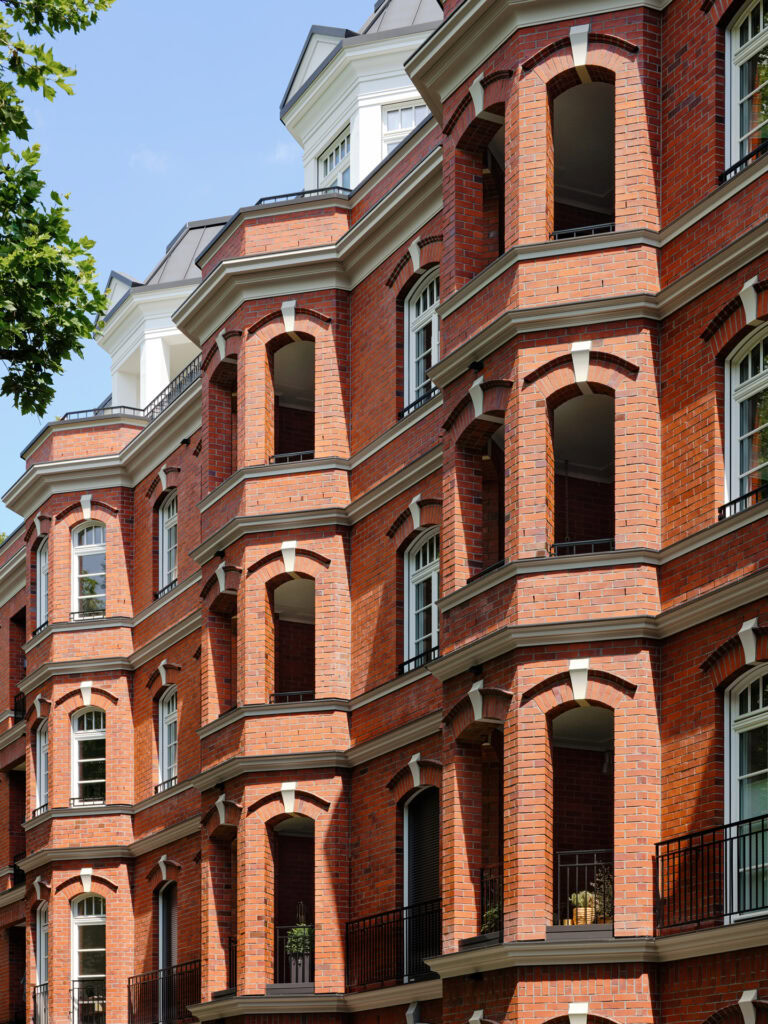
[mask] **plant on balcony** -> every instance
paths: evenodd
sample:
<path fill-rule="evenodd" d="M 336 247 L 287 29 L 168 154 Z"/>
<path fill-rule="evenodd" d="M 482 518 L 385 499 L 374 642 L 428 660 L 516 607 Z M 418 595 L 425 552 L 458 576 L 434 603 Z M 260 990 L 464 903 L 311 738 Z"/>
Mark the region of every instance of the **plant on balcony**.
<path fill-rule="evenodd" d="M 570 895 L 570 901 L 574 909 L 572 920 L 572 925 L 586 925 L 594 923 L 595 913 L 595 893 L 589 890 L 581 890 Z"/>
<path fill-rule="evenodd" d="M 312 926 L 304 923 L 297 923 L 287 932 L 285 943 L 285 949 L 287 956 L 294 957 L 304 956 L 310 954 L 312 950 Z"/>
<path fill-rule="evenodd" d="M 487 908 L 482 916 L 480 932 L 483 934 L 498 932 L 500 928 L 501 916 L 501 906 L 498 901 Z"/>
<path fill-rule="evenodd" d="M 613 872 L 609 865 L 598 865 L 595 874 L 595 878 L 591 885 L 594 896 L 594 910 L 597 921 L 601 923 L 609 923 L 613 921 L 614 905 Z"/>

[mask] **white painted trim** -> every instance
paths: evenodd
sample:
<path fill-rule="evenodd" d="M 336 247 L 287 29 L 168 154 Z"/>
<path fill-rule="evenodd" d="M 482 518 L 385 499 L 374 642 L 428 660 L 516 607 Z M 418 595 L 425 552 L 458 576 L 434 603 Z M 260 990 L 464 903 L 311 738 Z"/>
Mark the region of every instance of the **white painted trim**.
<path fill-rule="evenodd" d="M 286 333 L 291 334 L 295 331 L 295 324 L 297 301 L 295 299 L 282 302 L 281 311 L 284 325 Z"/>
<path fill-rule="evenodd" d="M 754 276 L 745 282 L 739 294 L 739 297 L 744 311 L 747 324 L 751 324 L 757 320 L 757 295 L 756 286 L 759 280 L 757 276 Z"/>
<path fill-rule="evenodd" d="M 81 495 L 80 502 L 83 518 L 88 521 L 91 517 L 92 493 Z"/>
<path fill-rule="evenodd" d="M 290 574 L 294 574 L 295 570 L 297 541 L 284 541 L 281 546 L 281 551 L 285 571 Z"/>
<path fill-rule="evenodd" d="M 297 783 L 294 781 L 282 783 L 280 791 L 283 804 L 287 814 L 293 814 L 295 809 L 295 803 Z"/>
<path fill-rule="evenodd" d="M 585 706 L 589 703 L 587 698 L 588 675 L 590 663 L 590 658 L 582 658 L 580 659 L 571 659 L 569 663 L 569 672 L 573 697 L 576 702 L 580 705 Z"/>
<path fill-rule="evenodd" d="M 583 1002 L 581 1003 L 570 1003 L 568 1009 L 568 1015 L 570 1024 L 587 1024 L 587 1019 L 589 1012 L 589 1002 Z"/>
<path fill-rule="evenodd" d="M 484 395 L 482 387 L 484 379 L 482 375 L 475 379 L 469 388 L 468 393 L 472 403 L 475 418 L 479 418 L 483 415 L 484 407 Z"/>
<path fill-rule="evenodd" d="M 755 1024 L 756 1018 L 756 1010 L 755 1006 L 758 994 L 757 989 L 753 989 L 744 991 L 738 1001 L 738 1003 L 745 1024 Z"/>
<path fill-rule="evenodd" d="M 408 250 L 413 267 L 414 272 L 419 272 L 421 268 L 421 251 L 418 243 L 420 239 L 417 237 L 411 244 Z"/>
<path fill-rule="evenodd" d="M 745 664 L 750 665 L 754 663 L 756 659 L 757 633 L 758 619 L 755 617 L 743 623 L 738 633 L 739 639 L 741 643 L 745 660 Z"/>
<path fill-rule="evenodd" d="M 469 88 L 469 92 L 473 105 L 475 116 L 479 116 L 485 108 L 484 95 L 484 88 L 482 84 L 483 75 L 481 74 L 474 79 Z"/>
<path fill-rule="evenodd" d="M 92 885 L 93 869 L 90 867 L 83 867 L 80 871 L 80 876 L 82 888 L 84 893 L 92 893 Z"/>
<path fill-rule="evenodd" d="M 412 522 L 412 529 L 417 532 L 421 527 L 421 509 L 420 505 L 421 499 L 421 494 L 417 494 L 411 501 L 408 506 Z"/>
<path fill-rule="evenodd" d="M 569 37 L 573 62 L 576 69 L 583 67 L 587 62 L 589 39 L 590 23 L 575 25 L 570 28 Z"/>

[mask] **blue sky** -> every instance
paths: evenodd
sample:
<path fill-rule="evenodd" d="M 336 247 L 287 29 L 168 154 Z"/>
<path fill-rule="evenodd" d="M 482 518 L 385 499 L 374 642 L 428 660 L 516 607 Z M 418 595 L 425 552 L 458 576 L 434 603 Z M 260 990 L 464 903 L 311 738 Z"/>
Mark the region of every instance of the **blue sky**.
<path fill-rule="evenodd" d="M 102 286 L 112 268 L 143 279 L 161 257 L 167 244 L 185 221 L 228 214 L 260 197 L 302 188 L 300 149 L 279 120 L 279 104 L 311 23 L 359 28 L 373 8 L 373 0 L 287 0 L 279 5 L 262 0 L 117 0 L 94 27 L 77 36 L 60 37 L 53 45 L 56 57 L 77 69 L 73 98 L 60 93 L 52 104 L 34 96 L 27 105 L 36 140 L 42 147 L 41 171 L 50 187 L 69 194 L 73 232 L 93 238 Z M 56 398 L 45 420 L 19 414 L 8 400 L 0 397 L 0 434 L 9 442 L 0 449 L 0 494 L 22 474 L 23 464 L 18 453 L 46 421 L 73 409 L 94 407 L 110 392 L 109 361 L 95 342 L 88 342 L 85 360 L 75 359 L 59 379 Z M 0 530 L 11 532 L 20 522 L 14 513 L 0 505 Z"/>

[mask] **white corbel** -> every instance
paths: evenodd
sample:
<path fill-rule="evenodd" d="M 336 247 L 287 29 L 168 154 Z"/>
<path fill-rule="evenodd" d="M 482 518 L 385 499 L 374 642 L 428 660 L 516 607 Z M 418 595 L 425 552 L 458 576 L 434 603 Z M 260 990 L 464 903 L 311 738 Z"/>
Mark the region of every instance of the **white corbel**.
<path fill-rule="evenodd" d="M 570 1003 L 568 1010 L 568 1015 L 570 1024 L 587 1024 L 587 1019 L 589 1012 L 589 1005 L 586 1001 L 582 1003 Z"/>
<path fill-rule="evenodd" d="M 161 681 L 161 686 L 166 688 L 167 684 L 167 678 L 166 671 L 167 659 L 163 659 L 158 666 L 158 671 Z"/>
<path fill-rule="evenodd" d="M 411 1002 L 407 1008 L 405 1014 L 406 1020 L 406 1024 L 418 1024 L 420 1013 L 420 1004 L 417 1002 Z"/>
<path fill-rule="evenodd" d="M 419 244 L 419 238 L 417 237 L 411 244 L 408 250 L 412 263 L 414 272 L 418 273 L 421 269 L 421 252 Z"/>
<path fill-rule="evenodd" d="M 582 659 L 571 659 L 569 663 L 569 672 L 573 697 L 576 702 L 583 706 L 588 704 L 586 697 L 587 692 L 588 676 L 590 661 L 587 657 Z"/>
<path fill-rule="evenodd" d="M 161 876 L 163 882 L 167 880 L 167 854 L 162 854 L 158 861 L 157 865 L 159 869 Z"/>
<path fill-rule="evenodd" d="M 484 378 L 481 374 L 473 383 L 469 389 L 469 393 L 473 406 L 474 413 L 476 418 L 482 416 L 483 412 L 483 393 L 482 386 Z"/>
<path fill-rule="evenodd" d="M 281 796 L 285 811 L 289 814 L 294 814 L 296 789 L 296 782 L 284 782 L 281 787 Z"/>
<path fill-rule="evenodd" d="M 93 683 L 90 681 L 85 681 L 80 683 L 80 691 L 84 706 L 90 706 L 91 702 L 91 696 Z"/>
<path fill-rule="evenodd" d="M 294 573 L 295 569 L 296 555 L 296 541 L 286 541 L 282 543 L 281 549 L 284 566 L 287 573 Z"/>
<path fill-rule="evenodd" d="M 215 806 L 219 817 L 219 824 L 224 824 L 226 811 L 225 806 L 226 797 L 224 793 L 221 793 L 215 802 Z"/>
<path fill-rule="evenodd" d="M 34 880 L 33 884 L 36 894 L 36 898 L 39 902 L 42 898 L 42 889 L 50 890 L 50 886 L 45 882 L 39 874 Z"/>
<path fill-rule="evenodd" d="M 92 494 L 83 494 L 80 499 L 80 503 L 84 519 L 90 519 L 91 515 Z"/>
<path fill-rule="evenodd" d="M 483 686 L 483 679 L 475 681 L 472 686 L 468 694 L 469 700 L 472 707 L 475 721 L 481 720 L 483 713 L 483 699 L 480 691 Z"/>
<path fill-rule="evenodd" d="M 468 1024 L 480 1024 L 484 1019 L 484 1009 L 475 1009 L 468 1019 Z"/>
<path fill-rule="evenodd" d="M 35 697 L 33 702 L 37 718 L 40 719 L 41 717 L 41 700 L 40 695 Z"/>
<path fill-rule="evenodd" d="M 586 67 L 588 51 L 590 25 L 587 23 L 571 27 L 569 34 L 570 38 L 571 49 L 574 66 L 582 83 L 587 83 L 591 81 L 589 73 Z"/>
<path fill-rule="evenodd" d="M 295 316 L 297 303 L 295 299 L 282 302 L 281 312 L 286 332 L 292 334 L 295 329 Z"/>
<path fill-rule="evenodd" d="M 417 494 L 412 500 L 408 506 L 412 521 L 413 529 L 418 531 L 421 527 L 421 508 L 420 504 L 421 500 L 421 494 Z"/>
<path fill-rule="evenodd" d="M 469 87 L 469 91 L 474 107 L 475 116 L 480 115 L 485 108 L 484 97 L 484 88 L 482 84 L 482 75 L 478 75 Z"/>
<path fill-rule="evenodd" d="M 581 341 L 573 342 L 571 346 L 571 356 L 575 381 L 584 393 L 590 393 L 591 389 L 588 383 L 588 379 L 591 353 L 591 341 Z"/>
<path fill-rule="evenodd" d="M 743 623 L 738 633 L 739 639 L 743 648 L 745 663 L 747 665 L 753 664 L 756 660 L 757 648 L 757 628 L 758 622 L 757 618 L 753 618 Z"/>
<path fill-rule="evenodd" d="M 414 787 L 420 787 L 421 781 L 420 752 L 413 755 L 408 763 L 408 767 L 411 772 Z"/>
<path fill-rule="evenodd" d="M 92 883 L 93 869 L 90 867 L 83 867 L 80 872 L 81 883 L 84 892 L 89 894 L 92 890 Z"/>
<path fill-rule="evenodd" d="M 226 355 L 226 342 L 224 330 L 221 330 L 216 338 L 216 343 L 220 358 L 223 361 Z"/>
<path fill-rule="evenodd" d="M 167 476 L 165 464 L 158 472 L 162 490 L 165 491 L 167 484 Z"/>
<path fill-rule="evenodd" d="M 36 532 L 36 536 L 39 537 L 41 532 L 40 525 L 40 517 L 35 515 L 34 519 L 34 523 Z"/>
<path fill-rule="evenodd" d="M 754 276 L 745 282 L 739 294 L 740 299 L 743 307 L 747 324 L 750 324 L 757 320 L 757 295 L 756 286 L 758 282 L 758 277 Z"/>
<path fill-rule="evenodd" d="M 745 1024 L 755 1024 L 756 1018 L 756 1009 L 755 1005 L 758 994 L 756 989 L 744 991 L 738 1002 L 739 1007 Z"/>

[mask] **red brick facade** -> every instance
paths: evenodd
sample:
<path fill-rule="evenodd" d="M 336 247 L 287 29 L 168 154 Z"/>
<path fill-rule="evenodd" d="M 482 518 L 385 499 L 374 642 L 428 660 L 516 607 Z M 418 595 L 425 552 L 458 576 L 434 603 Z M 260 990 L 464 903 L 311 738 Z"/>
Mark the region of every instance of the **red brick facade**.
<path fill-rule="evenodd" d="M 5 497 L 25 521 L 0 552 L 0 1022 L 152 1024 L 193 1019 L 266 1024 L 466 1024 L 703 1024 L 768 1022 L 768 806 L 739 796 L 738 718 L 756 714 L 753 774 L 760 776 L 768 717 L 768 559 L 765 493 L 723 507 L 733 445 L 730 359 L 768 324 L 767 157 L 758 155 L 719 184 L 725 161 L 726 34 L 741 6 L 676 0 L 592 15 L 575 0 L 532 23 L 531 6 L 492 0 L 444 0 L 445 21 L 406 65 L 435 115 L 351 195 L 244 210 L 201 257 L 202 283 L 176 314 L 179 327 L 201 347 L 201 378 L 154 421 L 55 422 L 28 448 L 26 472 Z M 615 111 L 614 231 L 558 236 L 551 112 L 555 98 L 590 81 L 611 84 Z M 440 267 L 440 339 L 431 398 L 407 409 L 408 295 L 424 273 Z M 106 528 L 106 608 L 100 617 L 73 619 L 73 529 L 92 519 Z M 106 916 L 105 986 L 73 1007 L 77 907 L 84 896 L 101 896 Z M 106 777 L 103 799 L 78 803 L 76 722 L 82 707 L 104 714 Z M 314 346 L 314 412 L 278 401 L 274 355 L 297 338 Z M 413 553 L 439 530 L 439 600 L 425 646 Z M 595 395 L 612 399 L 613 453 L 580 413 L 556 445 L 555 418 L 568 402 Z M 174 588 L 159 587 L 159 508 L 172 489 L 178 496 L 178 574 Z M 178 747 L 170 774 L 164 715 L 170 688 L 176 688 Z M 39 545 L 48 544 L 47 621 L 37 622 Z M 48 989 L 40 986 L 39 906 L 48 904 Z M 168 967 L 166 904 L 175 885 L 175 947 Z M 40 745 L 47 729 L 48 802 L 40 800 Z M 172 986 L 174 1013 L 157 1008 L 162 984 Z M 563 472 L 560 446 L 584 466 Z M 500 144 L 504 168 L 487 157 Z"/>

